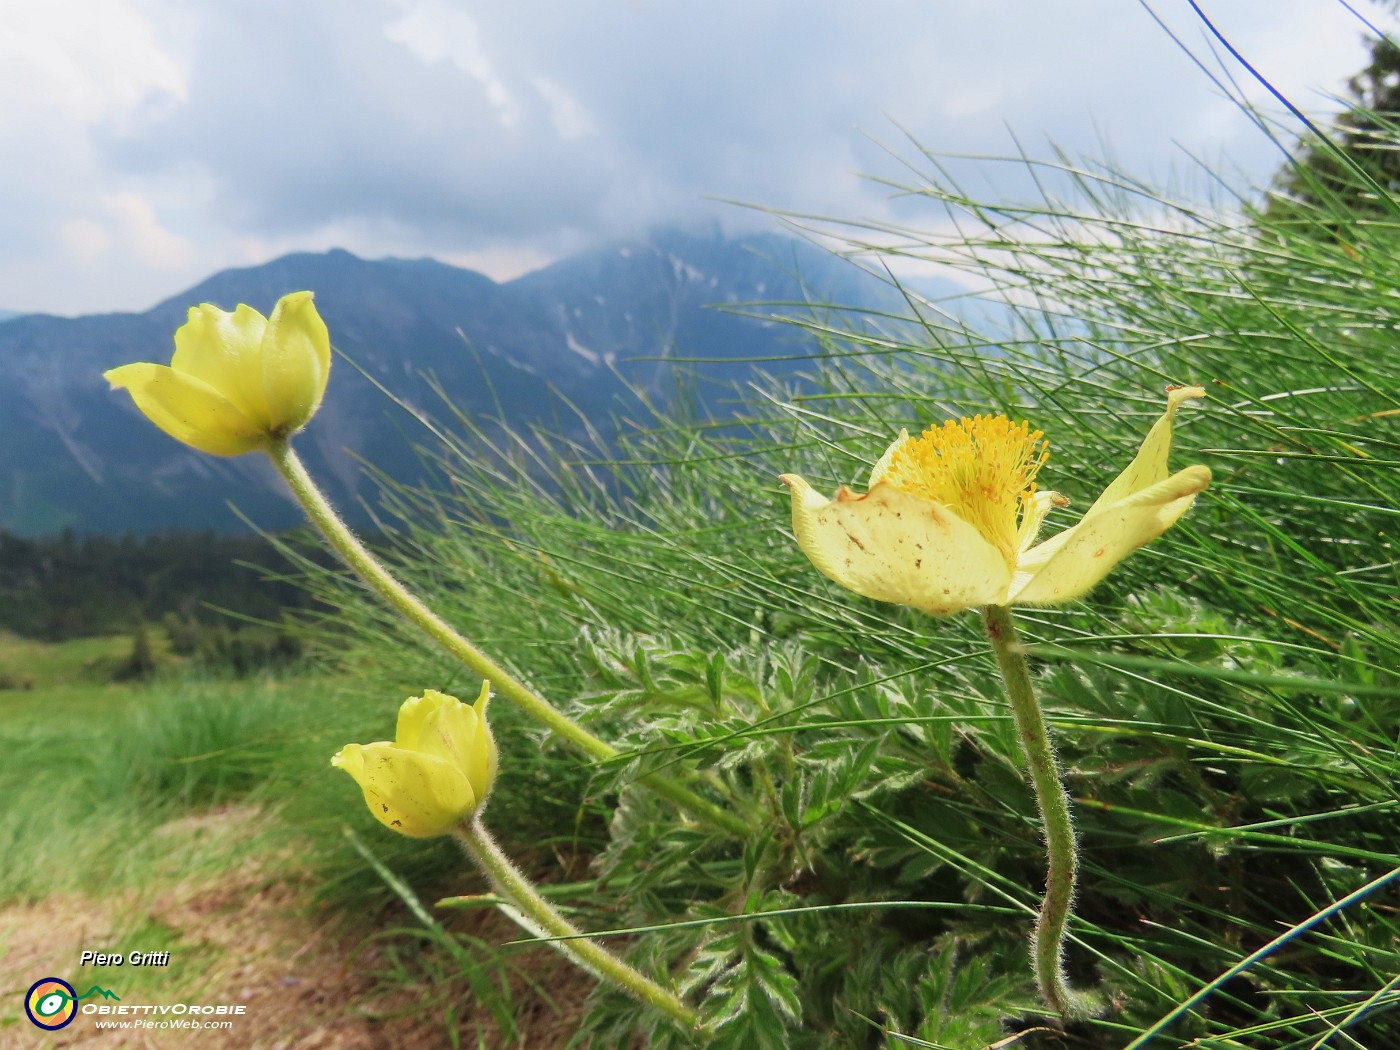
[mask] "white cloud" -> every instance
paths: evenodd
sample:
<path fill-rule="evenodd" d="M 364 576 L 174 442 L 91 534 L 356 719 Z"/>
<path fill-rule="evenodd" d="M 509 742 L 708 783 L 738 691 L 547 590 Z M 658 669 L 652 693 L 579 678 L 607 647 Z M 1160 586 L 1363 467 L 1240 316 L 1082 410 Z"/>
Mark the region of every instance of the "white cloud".
<path fill-rule="evenodd" d="M 105 227 L 99 223 L 89 219 L 71 219 L 61 225 L 59 233 L 61 242 L 66 252 L 76 261 L 87 264 L 94 263 L 106 255 L 111 247 L 111 239 Z"/>
<path fill-rule="evenodd" d="M 159 271 L 179 271 L 187 269 L 198 257 L 193 244 L 186 238 L 163 225 L 150 201 L 135 192 L 126 191 L 105 195 L 103 199 L 104 206 L 113 219 L 117 235 L 133 258 L 140 263 Z"/>
<path fill-rule="evenodd" d="M 437 256 L 443 262 L 482 273 L 499 282 L 508 281 L 541 268 L 554 261 L 558 251 L 545 251 L 522 245 L 518 246 L 505 246 L 477 251 L 452 252 L 442 253 Z"/>
<path fill-rule="evenodd" d="M 998 86 L 983 84 L 967 84 L 953 90 L 940 100 L 940 107 L 943 113 L 952 120 L 960 120 L 985 114 L 997 107 L 1004 97 L 1004 93 Z"/>
<path fill-rule="evenodd" d="M 1073 153 L 1098 155 L 1106 142 L 1119 166 L 1150 179 L 1169 170 L 1180 145 L 1208 158 L 1231 157 L 1254 180 L 1265 181 L 1279 158 L 1137 6 L 1113 0 L 1039 4 L 1026 0 L 885 0 L 863 5 L 785 0 L 712 0 L 704 4 L 593 0 L 298 0 L 294 11 L 282 0 L 0 0 L 0 308 L 78 310 L 144 306 L 225 266 L 261 261 L 281 252 L 341 246 L 360 253 L 475 260 L 498 276 L 606 238 L 636 235 L 653 224 L 700 221 L 769 226 L 767 218 L 706 199 L 731 198 L 782 209 L 896 221 L 939 221 L 924 204 L 857 178 L 858 170 L 916 182 L 897 157 L 918 159 L 902 130 L 934 152 L 1038 154 L 1049 139 Z M 1290 96 L 1316 106 L 1365 63 L 1359 25 L 1337 4 L 1315 0 L 1233 0 L 1216 4 L 1226 32 Z M 1201 28 L 1183 0 L 1153 2 L 1196 52 L 1205 52 Z M 1012 167 L 994 192 L 1032 196 L 1031 182 Z M 958 176 L 977 188 L 976 165 L 956 163 Z"/>
<path fill-rule="evenodd" d="M 31 0 L 0 0 L 0 106 L 0 127 L 24 121 L 38 108 L 88 125 L 104 119 L 116 119 L 160 95 L 177 101 L 184 97 L 185 77 L 179 63 L 162 47 L 150 22 L 132 4 L 117 0 L 84 0 L 78 3 L 38 3 Z"/>
<path fill-rule="evenodd" d="M 564 86 L 544 76 L 535 76 L 530 79 L 531 84 L 547 106 L 551 121 L 560 138 L 566 140 L 588 137 L 597 134 L 597 128 L 591 115 Z"/>
<path fill-rule="evenodd" d="M 431 64 L 445 62 L 466 73 L 480 84 L 503 125 L 511 128 L 519 119 L 519 109 L 504 81 L 496 73 L 482 45 L 480 30 L 477 24 L 465 10 L 455 8 L 443 0 L 399 0 L 405 9 L 403 15 L 385 28 L 385 38 L 404 46 L 424 62 Z"/>

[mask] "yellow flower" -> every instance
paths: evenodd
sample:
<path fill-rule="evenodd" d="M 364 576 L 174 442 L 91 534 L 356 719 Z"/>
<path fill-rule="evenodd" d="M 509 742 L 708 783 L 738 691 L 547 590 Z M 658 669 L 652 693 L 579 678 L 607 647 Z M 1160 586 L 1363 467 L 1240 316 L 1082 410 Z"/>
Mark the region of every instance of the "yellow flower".
<path fill-rule="evenodd" d="M 199 450 L 216 455 L 233 456 L 261 449 L 300 430 L 317 410 L 327 384 L 330 362 L 330 345 L 326 326 L 315 309 L 312 293 L 304 290 L 281 297 L 269 319 L 242 303 L 231 314 L 206 303 L 189 309 L 187 322 L 174 333 L 175 350 L 170 366 L 147 363 L 128 364 L 103 373 L 114 389 L 127 389 L 143 414 L 172 437 Z"/>
<path fill-rule="evenodd" d="M 965 418 L 930 427 L 914 440 L 903 431 L 872 470 L 867 492 L 858 496 L 843 487 L 832 501 L 818 494 L 799 476 L 781 475 L 791 491 L 793 529 L 800 548 L 822 574 L 858 594 L 939 615 L 990 605 L 1063 603 L 1086 593 L 1128 554 L 1159 536 L 1185 513 L 1212 477 L 1207 466 L 1193 466 L 1168 474 L 1173 415 L 1184 400 L 1205 396 L 1201 387 L 1169 388 L 1166 411 L 1151 429 L 1136 457 L 1074 526 L 1035 546 L 1034 541 L 1049 508 L 1069 503 L 1058 493 L 1037 490 L 1034 477 L 1049 455 L 1042 433 L 1002 416 Z"/>
<path fill-rule="evenodd" d="M 495 779 L 498 760 L 496 744 L 486 720 L 490 684 L 484 681 L 478 698 L 472 706 L 435 690 L 425 690 L 422 696 L 408 698 L 400 708 L 394 743 L 348 744 L 330 760 L 332 765 L 349 773 L 360 786 L 370 811 L 383 825 L 410 837 L 423 838 L 445 834 L 482 807 Z"/>

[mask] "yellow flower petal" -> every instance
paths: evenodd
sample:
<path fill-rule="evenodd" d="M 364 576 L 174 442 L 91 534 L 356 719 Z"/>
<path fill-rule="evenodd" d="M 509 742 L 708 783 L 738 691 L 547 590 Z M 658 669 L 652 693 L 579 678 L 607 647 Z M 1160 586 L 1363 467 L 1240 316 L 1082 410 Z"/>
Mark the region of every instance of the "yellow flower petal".
<path fill-rule="evenodd" d="M 424 838 L 445 834 L 475 808 L 476 800 L 471 784 L 463 773 L 441 758 L 419 752 L 407 751 L 386 742 L 377 742 L 367 745 L 349 744 L 331 759 L 333 765 L 348 772 L 360 786 L 369 810 L 385 826 L 409 837 Z"/>
<path fill-rule="evenodd" d="M 434 755 L 454 764 L 460 764 L 480 729 L 476 711 L 456 698 L 427 688 L 422 696 L 409 698 L 401 707 L 396 730 L 396 743 L 399 747 Z"/>
<path fill-rule="evenodd" d="M 223 456 L 240 455 L 264 446 L 267 438 L 261 428 L 224 395 L 202 380 L 162 365 L 138 363 L 119 367 L 103 373 L 113 389 L 126 389 L 142 413 L 170 436 L 203 452 Z"/>
<path fill-rule="evenodd" d="M 1203 387 L 1193 386 L 1169 389 L 1167 408 L 1154 424 L 1130 465 L 1106 488 L 1077 525 L 1020 554 L 1010 594 L 1011 602 L 1030 604 L 1052 604 L 1080 597 L 1106 576 L 1123 557 L 1160 535 L 1188 510 L 1197 494 L 1209 485 L 1210 469 L 1196 465 L 1169 476 L 1168 460 L 1171 448 L 1175 412 L 1187 400 L 1206 396 Z"/>
<path fill-rule="evenodd" d="M 1003 602 L 1011 578 L 1005 557 L 972 526 L 942 505 L 906 493 L 879 481 L 866 495 L 857 496 L 842 488 L 834 501 L 818 495 L 800 476 L 781 475 L 791 491 L 793 529 L 799 546 L 816 568 L 835 582 L 868 598 L 906 605 L 934 614 L 947 614 L 971 607 Z"/>
<path fill-rule="evenodd" d="M 1084 515 L 1087 520 L 1097 509 L 1109 506 L 1166 479 L 1169 474 L 1168 459 L 1172 443 L 1174 416 L 1180 405 L 1189 399 L 1204 398 L 1205 389 L 1197 385 L 1169 388 L 1167 408 L 1148 433 L 1133 461 L 1105 490 Z"/>
<path fill-rule="evenodd" d="M 483 682 L 479 697 L 473 705 L 468 705 L 449 695 L 427 688 L 421 697 L 410 697 L 401 707 L 396 732 L 396 746 L 441 757 L 461 770 L 471 783 L 479 805 L 488 794 L 496 776 L 498 758 L 495 742 L 485 717 L 490 693 L 489 682 Z"/>
<path fill-rule="evenodd" d="M 262 378 L 272 429 L 280 435 L 287 436 L 302 428 L 316 412 L 327 385 L 330 363 L 330 346 L 327 328 L 316 310 L 311 291 L 290 293 L 279 300 L 268 320 L 261 351 Z"/>
<path fill-rule="evenodd" d="M 1050 508 L 1068 506 L 1069 500 L 1058 492 L 1043 490 L 1035 493 L 1026 503 L 1022 520 L 1017 533 L 1017 550 L 1024 553 L 1034 542 Z"/>
<path fill-rule="evenodd" d="M 364 786 L 365 764 L 364 757 L 365 745 L 355 744 L 349 744 L 342 748 L 331 760 L 332 766 L 341 769 L 351 775 L 358 785 Z"/>
<path fill-rule="evenodd" d="M 498 766 L 498 749 L 487 719 L 487 710 L 490 698 L 490 681 L 483 681 L 479 695 L 472 708 L 477 717 L 479 728 L 467 751 L 466 773 L 473 786 L 479 800 L 484 800 L 494 783 Z"/>
<path fill-rule="evenodd" d="M 885 480 L 890 468 L 891 464 L 901 449 L 911 441 L 907 429 L 901 429 L 898 436 L 873 467 L 866 486 L 867 491 L 874 488 L 878 483 Z"/>
<path fill-rule="evenodd" d="M 432 690 L 425 690 L 424 695 L 407 698 L 400 707 L 396 723 L 395 738 L 396 745 L 411 750 L 418 748 L 422 739 L 429 731 L 429 723 L 438 705 L 434 698 L 444 695 Z"/>
<path fill-rule="evenodd" d="M 1103 579 L 1122 558 L 1159 536 L 1188 510 L 1198 494 L 1208 486 L 1212 475 L 1207 467 L 1194 465 L 1106 507 L 1097 503 L 1079 524 L 1021 555 L 1009 596 L 1010 604 L 1056 604 L 1082 596 Z"/>
<path fill-rule="evenodd" d="M 171 363 L 173 369 L 201 380 L 224 396 L 265 431 L 269 426 L 267 399 L 263 391 L 262 344 L 267 322 L 261 314 L 240 303 L 232 314 L 209 304 L 189 308 L 187 321 L 174 335 L 175 351 Z"/>

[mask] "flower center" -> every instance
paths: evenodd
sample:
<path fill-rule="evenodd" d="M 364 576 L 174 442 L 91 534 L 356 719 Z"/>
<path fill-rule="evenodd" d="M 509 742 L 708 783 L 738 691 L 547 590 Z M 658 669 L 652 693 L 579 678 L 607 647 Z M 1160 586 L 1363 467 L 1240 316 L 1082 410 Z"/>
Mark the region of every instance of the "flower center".
<path fill-rule="evenodd" d="M 1006 417 L 977 415 L 930 426 L 918 438 L 904 442 L 893 454 L 882 479 L 911 495 L 941 503 L 974 527 L 1014 564 L 1017 552 L 1019 519 L 1036 491 L 1035 476 L 1050 454 L 1041 430 L 1032 431 L 1026 421 L 1014 425 Z"/>

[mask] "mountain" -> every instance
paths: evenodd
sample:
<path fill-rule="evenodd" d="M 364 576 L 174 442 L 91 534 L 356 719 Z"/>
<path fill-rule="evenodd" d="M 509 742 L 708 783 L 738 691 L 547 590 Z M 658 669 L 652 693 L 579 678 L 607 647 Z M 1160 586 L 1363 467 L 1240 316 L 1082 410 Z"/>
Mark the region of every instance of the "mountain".
<path fill-rule="evenodd" d="M 173 335 L 190 305 L 208 301 L 227 310 L 244 301 L 265 313 L 288 290 L 312 289 L 337 350 L 402 401 L 439 417 L 448 414 L 426 376 L 440 383 L 455 407 L 478 418 L 506 416 L 516 425 L 562 417 L 561 395 L 598 422 L 619 404 L 625 380 L 659 397 L 669 391 L 673 358 L 707 358 L 693 369 L 705 378 L 731 382 L 750 374 L 745 358 L 801 354 L 814 345 L 797 327 L 714 309 L 713 304 L 816 301 L 889 308 L 891 291 L 849 264 L 809 246 L 774 235 L 732 239 L 669 232 L 573 257 L 506 283 L 429 259 L 368 261 L 342 251 L 287 256 L 257 267 L 224 271 L 147 311 L 66 318 L 28 314 L 0 323 L 0 529 L 36 536 L 69 527 L 81 532 L 148 532 L 167 527 L 239 529 L 229 501 L 264 529 L 290 527 L 300 516 L 262 456 L 221 459 L 187 450 L 141 418 L 126 394 L 108 391 L 102 371 L 132 361 L 169 362 Z M 296 445 L 339 506 L 351 510 L 373 492 L 357 460 L 364 460 L 402 480 L 422 475 L 411 446 L 426 439 L 420 428 L 343 358 L 336 359 L 323 406 Z"/>
<path fill-rule="evenodd" d="M 0 309 L 0 323 L 4 322 L 22 315 L 18 312 Z"/>

